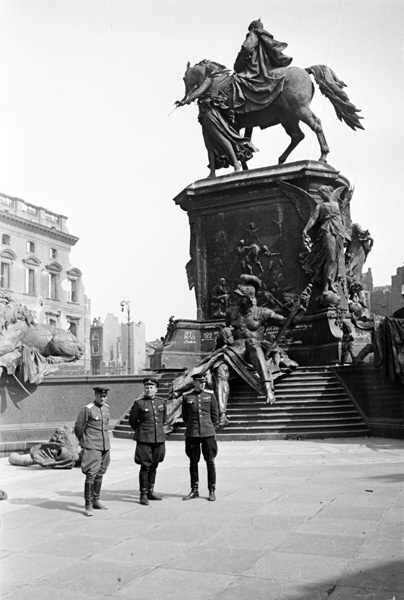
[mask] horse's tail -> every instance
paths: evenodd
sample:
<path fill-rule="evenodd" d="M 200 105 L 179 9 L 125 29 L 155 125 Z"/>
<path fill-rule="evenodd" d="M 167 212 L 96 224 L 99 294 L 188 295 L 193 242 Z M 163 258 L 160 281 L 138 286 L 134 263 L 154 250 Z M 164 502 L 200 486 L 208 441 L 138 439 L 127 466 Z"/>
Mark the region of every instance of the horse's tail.
<path fill-rule="evenodd" d="M 321 93 L 329 99 L 333 105 L 338 119 L 343 121 L 354 130 L 357 129 L 364 129 L 359 120 L 363 118 L 356 114 L 361 111 L 355 107 L 350 101 L 347 95 L 342 89 L 347 85 L 335 75 L 332 69 L 325 65 L 315 65 L 304 69 L 310 74 L 312 74 L 320 89 Z"/>

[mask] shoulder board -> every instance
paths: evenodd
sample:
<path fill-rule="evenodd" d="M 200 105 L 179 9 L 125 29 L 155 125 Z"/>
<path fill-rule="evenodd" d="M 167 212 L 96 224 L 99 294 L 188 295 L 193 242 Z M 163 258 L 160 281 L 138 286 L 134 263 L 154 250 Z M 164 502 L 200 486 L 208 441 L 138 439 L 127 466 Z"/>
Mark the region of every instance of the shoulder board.
<path fill-rule="evenodd" d="M 87 404 L 85 408 L 91 409 L 94 405 L 95 407 L 95 403 L 93 402 L 89 403 L 88 406 Z"/>
<path fill-rule="evenodd" d="M 183 393 L 182 395 L 184 396 L 189 395 L 195 392 L 194 391 L 193 389 L 191 390 L 189 390 Z"/>
<path fill-rule="evenodd" d="M 110 405 L 109 405 L 105 403 L 102 405 L 110 409 Z"/>
<path fill-rule="evenodd" d="M 213 390 L 208 389 L 204 389 L 203 391 L 204 393 L 213 394 Z"/>

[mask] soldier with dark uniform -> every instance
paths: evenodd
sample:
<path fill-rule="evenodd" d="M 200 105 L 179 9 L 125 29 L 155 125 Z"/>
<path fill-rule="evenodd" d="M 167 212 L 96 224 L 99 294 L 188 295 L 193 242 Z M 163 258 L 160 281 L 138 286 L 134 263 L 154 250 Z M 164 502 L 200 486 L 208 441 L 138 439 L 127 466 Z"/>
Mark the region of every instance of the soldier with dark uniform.
<path fill-rule="evenodd" d="M 108 430 L 110 415 L 110 407 L 105 402 L 110 388 L 104 387 L 94 387 L 95 396 L 93 401 L 81 410 L 74 427 L 74 432 L 83 450 L 81 464 L 81 468 L 86 477 L 84 490 L 85 508 L 85 516 L 93 516 L 92 509 L 106 510 L 108 508 L 100 502 L 100 494 L 103 477 L 110 463 L 110 442 Z"/>
<path fill-rule="evenodd" d="M 134 439 L 137 443 L 134 459 L 135 463 L 140 465 L 139 479 L 140 495 L 140 503 L 147 506 L 150 500 L 163 500 L 160 496 L 154 492 L 156 473 L 159 463 L 163 461 L 165 456 L 165 437 L 164 426 L 166 422 L 166 401 L 156 395 L 159 383 L 157 379 L 150 377 L 143 380 L 144 390 L 143 396 L 135 401 L 131 409 L 129 419 L 130 425 L 135 432 Z"/>
<path fill-rule="evenodd" d="M 218 451 L 216 436 L 216 429 L 219 423 L 219 412 L 216 398 L 213 391 L 205 390 L 206 380 L 205 375 L 200 373 L 192 376 L 194 384 L 194 390 L 184 393 L 182 403 L 182 417 L 186 425 L 185 451 L 190 460 L 190 470 L 191 492 L 182 500 L 189 500 L 199 497 L 198 485 L 199 481 L 198 466 L 201 454 L 201 450 L 207 466 L 209 501 L 215 501 L 216 473 L 214 461 Z"/>

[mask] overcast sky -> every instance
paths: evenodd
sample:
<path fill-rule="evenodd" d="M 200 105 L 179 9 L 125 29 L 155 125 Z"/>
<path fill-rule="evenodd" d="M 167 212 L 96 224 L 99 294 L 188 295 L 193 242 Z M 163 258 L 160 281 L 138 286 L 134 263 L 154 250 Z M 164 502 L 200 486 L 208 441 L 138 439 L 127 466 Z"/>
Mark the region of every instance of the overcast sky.
<path fill-rule="evenodd" d="M 362 111 L 364 130 L 355 132 L 338 120 L 331 104 L 317 89 L 311 107 L 321 119 L 330 150 L 328 161 L 356 187 L 351 206 L 352 218 L 370 231 L 376 242 L 364 268 L 372 268 L 375 286 L 389 284 L 398 267 L 403 265 L 404 171 L 403 0 L 211 0 L 0 0 L 0 191 L 67 216 L 69 232 L 80 238 L 71 255 L 72 266 L 82 269 L 86 293 L 92 302 L 92 316 L 104 319 L 109 312 L 125 318 L 120 312 L 120 300 L 130 300 L 133 320 L 145 322 L 148 341 L 164 335 L 169 317 L 196 318 L 194 292 L 188 290 L 185 265 L 189 258 L 188 215 L 173 203 L 173 198 L 191 183 L 208 175 L 207 158 L 195 105 L 180 108 L 168 117 L 175 101 L 184 95 L 182 78 L 188 61 L 193 64 L 207 57 L 231 68 L 251 21 L 260 18 L 276 39 L 287 42 L 294 66 L 329 65 L 346 84 L 349 98 Z M 249 163 L 250 169 L 274 164 L 289 142 L 281 126 L 263 131 L 254 131 L 253 142 L 260 150 Z M 319 148 L 315 135 L 302 124 L 306 137 L 288 160 L 319 159 Z"/>

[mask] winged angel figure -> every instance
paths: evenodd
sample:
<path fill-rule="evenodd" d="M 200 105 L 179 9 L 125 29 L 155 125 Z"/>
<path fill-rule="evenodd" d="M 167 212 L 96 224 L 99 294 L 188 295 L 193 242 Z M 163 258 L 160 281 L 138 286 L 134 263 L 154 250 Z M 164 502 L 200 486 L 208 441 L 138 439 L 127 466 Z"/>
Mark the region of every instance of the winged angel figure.
<path fill-rule="evenodd" d="M 324 301 L 332 293 L 338 295 L 338 281 L 346 282 L 344 249 L 350 237 L 351 223 L 349 213 L 349 204 L 353 193 L 344 186 L 340 186 L 334 190 L 331 186 L 323 185 L 318 188 L 318 197 L 313 196 L 301 188 L 284 182 L 280 182 L 281 187 L 287 197 L 293 199 L 295 208 L 304 223 L 303 236 L 303 241 L 306 251 L 303 256 L 302 261 L 303 268 L 312 278 L 313 283 L 321 288 Z"/>

